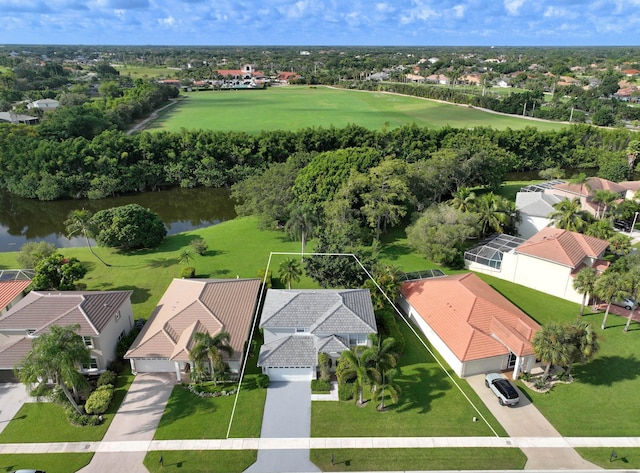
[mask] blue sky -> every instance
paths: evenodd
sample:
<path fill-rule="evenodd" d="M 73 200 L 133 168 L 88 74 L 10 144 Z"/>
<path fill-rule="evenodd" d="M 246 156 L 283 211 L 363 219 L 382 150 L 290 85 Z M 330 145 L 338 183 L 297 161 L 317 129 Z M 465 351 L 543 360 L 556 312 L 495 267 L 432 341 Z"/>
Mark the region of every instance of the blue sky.
<path fill-rule="evenodd" d="M 0 43 L 36 44 L 158 45 L 425 45 L 531 46 L 570 45 L 640 45 L 640 0 L 278 0 L 0 0 Z"/>

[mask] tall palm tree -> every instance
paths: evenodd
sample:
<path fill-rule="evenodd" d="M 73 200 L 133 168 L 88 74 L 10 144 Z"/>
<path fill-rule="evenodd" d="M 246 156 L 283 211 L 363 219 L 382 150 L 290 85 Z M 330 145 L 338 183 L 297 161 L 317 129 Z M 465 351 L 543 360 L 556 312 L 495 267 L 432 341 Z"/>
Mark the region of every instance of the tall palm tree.
<path fill-rule="evenodd" d="M 588 299 L 593 292 L 598 277 L 595 269 L 588 267 L 579 271 L 575 276 L 573 282 L 573 286 L 576 291 L 583 296 L 580 309 L 580 317 L 584 316 L 584 309 Z"/>
<path fill-rule="evenodd" d="M 385 371 L 381 373 L 381 380 L 379 392 L 380 405 L 376 407 L 378 411 L 382 412 L 386 410 L 385 399 L 386 395 L 388 394 L 393 402 L 398 402 L 401 392 L 401 387 L 395 382 L 395 378 L 401 373 L 399 369 L 394 368 Z"/>
<path fill-rule="evenodd" d="M 606 323 L 610 310 L 613 301 L 617 299 L 622 299 L 629 296 L 628 292 L 624 288 L 622 277 L 620 273 L 608 270 L 601 275 L 596 282 L 594 289 L 594 295 L 608 304 L 601 325 L 601 329 L 605 330 Z"/>
<path fill-rule="evenodd" d="M 50 381 L 58 385 L 79 415 L 84 413 L 78 402 L 77 390 L 89 386 L 86 378 L 78 371 L 82 364 L 88 364 L 90 360 L 90 351 L 83 339 L 77 332 L 81 327 L 77 324 L 66 326 L 52 325 L 48 332 L 32 340 L 32 347 L 27 356 L 16 365 L 16 373 L 19 380 L 28 386 L 38 385 Z M 73 394 L 69 391 L 69 387 L 73 390 Z"/>
<path fill-rule="evenodd" d="M 95 227 L 91 220 L 92 214 L 90 211 L 83 209 L 79 210 L 77 209 L 71 211 L 64 223 L 67 231 L 67 238 L 71 238 L 75 235 L 81 235 L 85 237 L 88 248 L 93 255 L 106 266 L 109 268 L 110 264 L 106 263 L 102 258 L 95 253 L 90 243 L 90 238 L 95 237 Z"/>
<path fill-rule="evenodd" d="M 393 396 L 400 394 L 397 386 L 389 386 L 397 372 L 389 376 L 388 373 L 396 367 L 400 355 L 396 350 L 396 342 L 394 338 L 388 337 L 381 340 L 377 334 L 370 334 L 369 338 L 371 345 L 366 351 L 364 358 L 369 366 L 372 368 L 371 374 L 374 378 L 373 380 L 376 386 L 381 392 L 381 404 L 377 410 L 385 410 L 386 407 L 384 403 L 385 389 Z"/>
<path fill-rule="evenodd" d="M 515 207 L 506 199 L 492 192 L 482 195 L 475 199 L 469 210 L 479 215 L 479 222 L 481 226 L 482 235 L 487 235 L 490 230 L 499 233 L 504 233 L 505 228 L 511 226 L 513 217 L 515 213 Z"/>
<path fill-rule="evenodd" d="M 564 366 L 568 364 L 571 353 L 570 345 L 567 340 L 566 328 L 556 323 L 552 322 L 542 327 L 534 336 L 532 343 L 535 354 L 541 360 L 546 363 L 546 365 L 543 376 L 545 379 L 548 377 L 551 366 L 556 365 Z"/>
<path fill-rule="evenodd" d="M 598 209 L 599 218 L 606 218 L 608 209 L 611 204 L 617 200 L 621 198 L 619 194 L 609 191 L 611 190 L 603 189 L 605 190 L 597 190 L 593 197 L 593 202 L 604 205 L 601 214 L 600 211 L 600 205 Z"/>
<path fill-rule="evenodd" d="M 640 294 L 640 266 L 634 265 L 627 272 L 624 276 L 623 279 L 624 288 L 628 291 L 629 296 L 634 300 L 637 301 Z M 624 332 L 627 332 L 633 317 L 635 307 L 632 306 L 629 312 L 628 319 L 626 323 L 624 328 Z"/>
<path fill-rule="evenodd" d="M 599 348 L 598 334 L 594 330 L 592 325 L 582 320 L 578 320 L 569 327 L 569 337 L 571 341 L 571 354 L 565 375 L 569 375 L 571 371 L 574 362 L 586 362 L 595 356 Z"/>
<path fill-rule="evenodd" d="M 464 212 L 471 210 L 474 204 L 476 198 L 476 194 L 468 187 L 461 187 L 452 193 L 452 198 L 449 202 L 451 206 L 455 208 Z"/>
<path fill-rule="evenodd" d="M 301 240 L 301 251 L 302 255 L 301 260 L 304 261 L 304 253 L 307 239 L 313 236 L 314 231 L 318 223 L 317 219 L 311 210 L 301 207 L 296 207 L 291 213 L 289 219 L 285 225 L 285 230 L 292 238 Z"/>
<path fill-rule="evenodd" d="M 190 357 L 194 365 L 199 365 L 195 370 L 200 369 L 205 361 L 208 362 L 213 381 L 217 382 L 216 370 L 223 372 L 227 366 L 223 358 L 223 352 L 232 357 L 234 352 L 230 344 L 230 333 L 222 331 L 213 336 L 207 332 L 196 332 L 193 336 L 194 344 L 190 351 Z"/>
<path fill-rule="evenodd" d="M 625 152 L 627 157 L 629 170 L 629 175 L 631 175 L 633 171 L 635 164 L 636 160 L 640 157 L 640 140 L 631 140 L 628 144 Z"/>
<path fill-rule="evenodd" d="M 366 346 L 356 346 L 344 351 L 340 354 L 340 359 L 344 365 L 344 369 L 341 373 L 341 380 L 354 380 L 354 386 L 358 393 L 356 404 L 359 406 L 364 406 L 364 386 L 379 378 L 379 373 L 375 373 L 375 368 L 368 366 L 368 357 L 371 355 Z"/>
<path fill-rule="evenodd" d="M 302 272 L 300 264 L 297 260 L 291 259 L 286 259 L 280 263 L 279 268 L 279 276 L 282 282 L 286 284 L 289 290 L 291 289 L 292 281 L 299 282 Z"/>
<path fill-rule="evenodd" d="M 570 200 L 565 198 L 561 201 L 553 205 L 555 211 L 550 214 L 549 218 L 553 220 L 556 228 L 577 232 L 581 232 L 586 228 L 590 218 L 589 214 L 581 209 L 581 204 L 579 199 L 574 199 Z"/>

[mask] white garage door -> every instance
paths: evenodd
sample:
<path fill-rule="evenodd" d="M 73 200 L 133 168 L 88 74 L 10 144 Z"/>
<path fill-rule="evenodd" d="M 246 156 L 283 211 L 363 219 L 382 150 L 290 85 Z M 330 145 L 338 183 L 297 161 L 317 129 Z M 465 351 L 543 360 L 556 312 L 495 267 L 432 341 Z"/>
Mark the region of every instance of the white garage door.
<path fill-rule="evenodd" d="M 268 368 L 267 373 L 271 381 L 309 381 L 313 379 L 313 367 L 292 367 L 290 368 Z"/>
<path fill-rule="evenodd" d="M 146 372 L 150 373 L 159 372 L 175 372 L 175 362 L 167 360 L 144 360 L 140 359 L 135 361 L 135 365 L 136 371 L 142 373 Z"/>

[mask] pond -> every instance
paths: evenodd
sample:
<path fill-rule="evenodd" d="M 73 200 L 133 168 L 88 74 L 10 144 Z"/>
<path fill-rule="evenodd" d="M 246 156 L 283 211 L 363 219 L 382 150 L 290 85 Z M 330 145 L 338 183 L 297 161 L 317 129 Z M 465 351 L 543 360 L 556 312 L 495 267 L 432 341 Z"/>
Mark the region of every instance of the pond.
<path fill-rule="evenodd" d="M 228 189 L 196 188 L 192 189 L 173 188 L 164 190 L 97 200 L 71 200 L 47 202 L 20 198 L 4 192 L 0 192 L 0 251 L 18 251 L 26 241 L 47 241 L 61 247 L 85 246 L 85 241 L 81 238 L 67 239 L 64 222 L 71 210 L 84 208 L 94 213 L 100 210 L 132 203 L 136 203 L 157 213 L 165 224 L 169 235 L 212 225 L 236 218 L 236 212 Z"/>

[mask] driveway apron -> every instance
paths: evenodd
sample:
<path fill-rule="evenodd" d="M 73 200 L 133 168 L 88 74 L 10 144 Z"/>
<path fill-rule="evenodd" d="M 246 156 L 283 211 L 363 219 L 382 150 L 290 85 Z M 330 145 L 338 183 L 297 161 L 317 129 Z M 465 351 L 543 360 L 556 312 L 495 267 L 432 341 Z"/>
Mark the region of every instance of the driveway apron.
<path fill-rule="evenodd" d="M 175 375 L 160 373 L 154 373 L 137 374 L 102 441 L 104 442 L 151 441 L 157 427 L 175 383 Z M 147 451 L 129 452 L 103 452 L 97 451 L 89 465 L 79 471 L 85 473 L 112 473 L 114 469 L 134 473 L 149 473 L 142 463 Z"/>
<path fill-rule="evenodd" d="M 484 373 L 466 378 L 470 385 L 479 396 L 510 437 L 557 437 L 559 444 L 565 442 L 560 434 L 537 409 L 526 396 L 521 393 L 518 388 L 520 400 L 518 405 L 510 407 L 500 405 L 497 398 L 490 389 L 486 388 L 484 381 Z M 586 461 L 572 448 L 567 445 L 567 448 L 522 448 L 523 453 L 527 456 L 528 460 L 525 466 L 525 470 L 552 469 L 600 469 L 595 465 Z"/>
<path fill-rule="evenodd" d="M 2 432 L 6 426 L 14 417 L 25 402 L 32 402 L 34 399 L 29 396 L 25 385 L 20 383 L 0 383 L 0 432 Z"/>
<path fill-rule="evenodd" d="M 265 405 L 261 433 L 261 439 L 306 438 L 310 437 L 311 397 L 310 382 L 273 382 L 269 384 Z M 287 445 L 282 445 L 282 449 L 267 449 L 258 451 L 257 462 L 245 471 L 249 473 L 304 472 L 317 472 L 321 471 L 309 460 L 309 449 L 287 449 Z"/>

